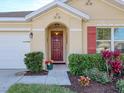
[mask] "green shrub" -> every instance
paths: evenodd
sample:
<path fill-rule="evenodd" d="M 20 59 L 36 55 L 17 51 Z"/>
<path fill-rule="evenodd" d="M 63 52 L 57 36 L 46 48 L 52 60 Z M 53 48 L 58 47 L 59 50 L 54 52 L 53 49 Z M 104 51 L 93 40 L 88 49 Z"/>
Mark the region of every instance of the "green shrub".
<path fill-rule="evenodd" d="M 111 81 L 109 77 L 108 78 L 107 73 L 99 71 L 97 68 L 93 68 L 93 69 L 86 70 L 82 72 L 84 76 L 87 76 L 91 78 L 91 79 L 103 84 L 105 84 Z"/>
<path fill-rule="evenodd" d="M 70 72 L 75 75 L 82 75 L 82 72 L 86 69 L 97 68 L 101 71 L 106 71 L 106 68 L 105 61 L 101 56 L 100 54 L 89 54 L 91 55 L 87 54 L 71 54 L 69 57 L 69 64 Z"/>
<path fill-rule="evenodd" d="M 116 86 L 119 90 L 119 93 L 124 93 L 124 80 L 120 79 L 122 80 L 118 80 L 116 84 Z"/>
<path fill-rule="evenodd" d="M 26 58 L 25 56 L 24 61 L 26 65 L 27 69 L 28 69 L 33 72 L 38 72 L 42 71 L 43 66 L 42 68 L 43 58 L 43 53 L 41 52 L 33 52 L 31 53 L 25 54 Z"/>
<path fill-rule="evenodd" d="M 123 63 L 124 66 L 124 55 L 121 55 L 121 60 Z"/>
<path fill-rule="evenodd" d="M 82 73 L 85 69 L 98 68 L 98 70 L 102 71 L 106 71 L 106 68 L 105 61 L 102 57 L 101 54 L 71 54 L 71 56 L 70 54 L 68 58 L 69 60 L 69 68 L 71 73 L 75 75 L 82 75 Z M 124 63 L 124 56 L 121 56 L 121 59 Z"/>

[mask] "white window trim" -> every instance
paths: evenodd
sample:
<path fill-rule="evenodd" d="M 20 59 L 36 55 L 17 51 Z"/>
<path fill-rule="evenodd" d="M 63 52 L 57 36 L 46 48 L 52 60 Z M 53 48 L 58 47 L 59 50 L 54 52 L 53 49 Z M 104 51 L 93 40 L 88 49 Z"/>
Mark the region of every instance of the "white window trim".
<path fill-rule="evenodd" d="M 112 51 L 116 50 L 113 48 L 115 47 L 114 44 L 116 42 L 124 42 L 124 40 L 117 40 L 113 39 L 116 38 L 114 36 L 114 32 L 115 28 L 124 28 L 124 27 L 96 27 L 99 28 L 111 28 L 111 40 L 97 40 L 97 39 L 96 37 L 96 42 L 101 42 L 99 41 L 104 42 L 110 42 L 111 44 L 111 48 L 110 46 L 111 51 Z M 96 44 L 96 46 L 97 46 L 97 45 Z"/>
<path fill-rule="evenodd" d="M 124 42 L 124 40 L 114 40 L 114 42 Z"/>
<path fill-rule="evenodd" d="M 114 29 L 116 28 L 112 27 L 111 30 L 111 50 L 114 51 Z"/>
<path fill-rule="evenodd" d="M 95 40 L 99 42 L 101 41 L 104 42 L 111 42 L 111 40 Z"/>

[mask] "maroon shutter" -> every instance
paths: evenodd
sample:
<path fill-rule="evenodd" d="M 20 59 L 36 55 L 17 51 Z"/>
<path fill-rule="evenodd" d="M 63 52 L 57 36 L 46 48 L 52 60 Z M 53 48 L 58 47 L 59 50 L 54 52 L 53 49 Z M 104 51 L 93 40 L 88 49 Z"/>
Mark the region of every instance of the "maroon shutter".
<path fill-rule="evenodd" d="M 87 28 L 88 36 L 87 40 L 88 38 L 88 54 L 92 54 L 96 53 L 96 27 L 94 26 L 90 26 Z"/>

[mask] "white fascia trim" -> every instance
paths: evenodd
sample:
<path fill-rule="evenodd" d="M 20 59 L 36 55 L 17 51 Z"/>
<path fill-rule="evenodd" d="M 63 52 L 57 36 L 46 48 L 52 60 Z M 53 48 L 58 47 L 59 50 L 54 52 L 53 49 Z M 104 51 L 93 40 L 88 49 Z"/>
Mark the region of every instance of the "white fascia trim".
<path fill-rule="evenodd" d="M 120 0 L 114 0 L 117 2 L 121 4 L 122 5 L 124 5 L 124 2 Z"/>
<path fill-rule="evenodd" d="M 25 19 L 28 20 L 35 17 L 37 15 L 41 13 L 43 13 L 50 9 L 57 4 L 56 3 L 55 1 L 51 3 L 33 12 L 25 16 Z"/>
<path fill-rule="evenodd" d="M 31 31 L 31 28 L 0 28 L 0 31 Z"/>
<path fill-rule="evenodd" d="M 25 22 L 26 21 L 25 18 L 21 17 L 0 17 L 0 22 Z"/>
<path fill-rule="evenodd" d="M 66 4 L 61 2 L 57 2 L 57 5 L 60 5 L 58 6 L 68 11 L 69 12 L 74 14 L 85 20 L 89 20 L 90 18 L 88 14 L 87 16 L 87 14 L 80 11 Z"/>
<path fill-rule="evenodd" d="M 65 3 L 66 2 L 70 0 L 60 0 L 60 1 Z"/>
<path fill-rule="evenodd" d="M 29 14 L 24 17 L 0 17 L 0 22 L 24 22 L 29 21 L 33 18 L 39 15 L 44 13 L 45 12 L 50 10 L 48 9 L 51 9 L 55 7 L 59 7 L 73 14 L 74 14 L 82 19 L 86 21 L 90 19 L 89 15 L 86 14 L 68 5 L 60 1 L 53 1 L 53 2 L 35 11 Z M 64 2 L 67 1 L 69 0 L 65 0 Z"/>
<path fill-rule="evenodd" d="M 124 24 L 96 24 L 96 26 L 107 26 L 105 27 L 116 26 L 123 27 L 124 25 Z"/>
<path fill-rule="evenodd" d="M 83 18 L 85 20 L 89 20 L 90 19 L 89 15 L 86 14 L 81 12 L 81 11 L 78 10 L 66 4 L 59 1 L 55 1 L 47 5 L 42 8 L 38 9 L 38 10 L 33 12 L 29 14 L 25 17 L 27 21 L 28 20 L 29 20 L 35 17 L 35 16 L 39 16 L 38 15 L 43 13 L 47 11 L 52 8 L 57 7 L 57 6 L 65 10 L 78 16 L 81 18 Z"/>
<path fill-rule="evenodd" d="M 102 0 L 102 1 L 111 6 L 122 11 L 124 11 L 124 5 L 121 3 L 120 5 L 120 1 L 116 0 Z"/>

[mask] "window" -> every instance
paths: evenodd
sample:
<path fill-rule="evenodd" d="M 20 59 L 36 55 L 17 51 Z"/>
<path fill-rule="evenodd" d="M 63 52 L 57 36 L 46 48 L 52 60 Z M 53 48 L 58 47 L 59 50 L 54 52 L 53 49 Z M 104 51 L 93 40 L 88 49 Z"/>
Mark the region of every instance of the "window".
<path fill-rule="evenodd" d="M 109 28 L 97 28 L 97 40 L 110 40 L 111 38 L 111 29 Z"/>
<path fill-rule="evenodd" d="M 118 49 L 121 50 L 122 53 L 124 53 L 124 28 L 115 28 L 114 31 L 114 49 Z"/>
<path fill-rule="evenodd" d="M 99 53 L 106 48 L 109 49 L 111 48 L 111 28 L 97 28 L 97 50 L 96 48 L 97 52 L 98 53 Z"/>
<path fill-rule="evenodd" d="M 96 48 L 97 52 L 98 53 L 99 53 L 106 48 L 109 50 L 113 50 L 112 51 L 117 49 L 121 50 L 122 53 L 124 53 L 124 28 L 97 28 L 97 41 L 96 39 L 97 45 L 97 50 Z"/>
<path fill-rule="evenodd" d="M 124 40 L 124 28 L 115 28 L 114 31 L 114 39 L 117 40 Z"/>

